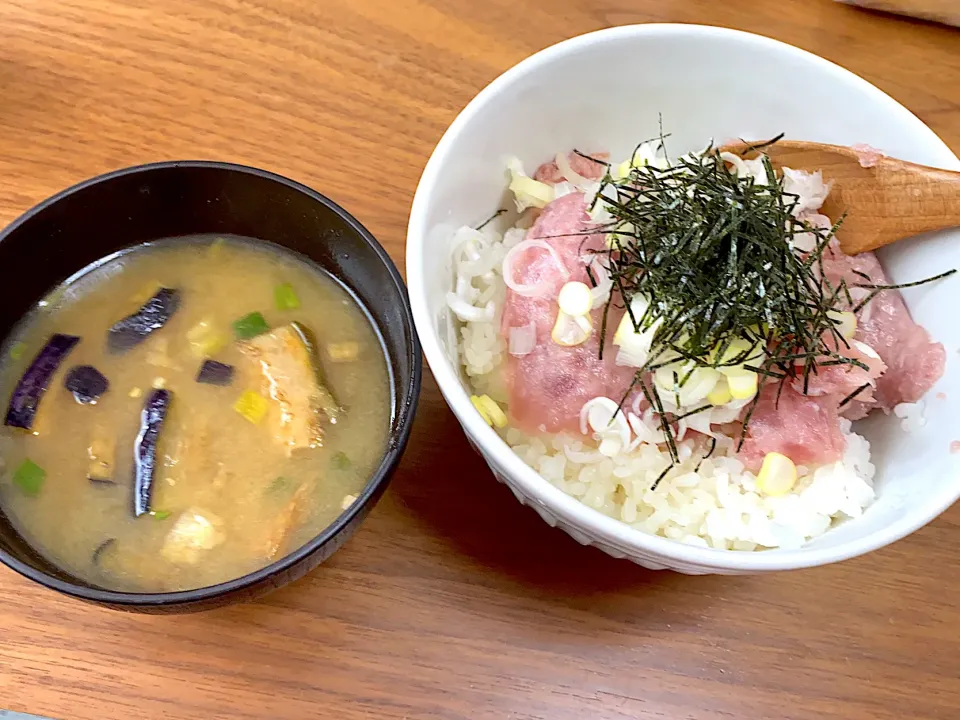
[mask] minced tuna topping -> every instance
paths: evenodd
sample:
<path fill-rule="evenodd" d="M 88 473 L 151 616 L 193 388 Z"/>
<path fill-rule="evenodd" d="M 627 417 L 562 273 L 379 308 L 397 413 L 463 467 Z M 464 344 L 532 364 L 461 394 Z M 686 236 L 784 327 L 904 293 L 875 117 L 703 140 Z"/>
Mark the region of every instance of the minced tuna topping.
<path fill-rule="evenodd" d="M 546 479 L 596 509 L 640 529 L 691 544 L 738 551 L 798 546 L 846 517 L 857 517 L 874 500 L 869 445 L 850 425 L 874 410 L 888 412 L 917 403 L 943 373 L 946 353 L 910 315 L 897 286 L 891 284 L 872 252 L 850 257 L 840 252 L 834 221 L 818 212 L 830 189 L 819 174 L 773 167 L 761 150 L 748 158 L 710 148 L 669 160 L 662 140 L 641 144 L 630 159 L 612 164 L 605 153 L 561 153 L 528 175 L 518 159 L 508 162 L 509 186 L 517 202 L 512 227 L 461 228 L 454 237 L 455 284 L 448 305 L 460 321 L 460 359 L 473 386 L 475 406 L 522 458 Z"/>

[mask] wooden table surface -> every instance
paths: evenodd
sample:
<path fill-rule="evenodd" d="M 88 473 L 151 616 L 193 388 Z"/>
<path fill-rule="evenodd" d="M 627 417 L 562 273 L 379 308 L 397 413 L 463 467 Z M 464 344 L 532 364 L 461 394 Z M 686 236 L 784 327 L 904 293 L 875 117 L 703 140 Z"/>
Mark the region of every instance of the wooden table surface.
<path fill-rule="evenodd" d="M 110 612 L 60 598 L 4 569 L 0 573 L 0 707 L 63 718 L 463 718 L 568 719 L 959 718 L 960 709 L 960 506 L 897 545 L 839 566 L 759 578 L 690 577 L 651 572 L 580 546 L 518 504 L 472 453 L 428 375 L 409 451 L 387 495 L 354 539 L 333 560 L 304 579 L 255 603 L 192 616 L 150 617 Z M 6 0 L 0 4 L 0 222 L 6 223 L 38 201 L 77 180 L 122 166 L 163 159 L 210 158 L 256 165 L 288 175 L 336 198 L 368 225 L 402 266 L 406 217 L 419 174 L 435 143 L 460 108 L 489 80 L 536 49 L 586 31 L 630 22 L 673 21 L 726 25 L 777 37 L 843 64 L 899 99 L 960 152 L 960 31 L 862 11 L 826 0 L 269 0 Z"/>

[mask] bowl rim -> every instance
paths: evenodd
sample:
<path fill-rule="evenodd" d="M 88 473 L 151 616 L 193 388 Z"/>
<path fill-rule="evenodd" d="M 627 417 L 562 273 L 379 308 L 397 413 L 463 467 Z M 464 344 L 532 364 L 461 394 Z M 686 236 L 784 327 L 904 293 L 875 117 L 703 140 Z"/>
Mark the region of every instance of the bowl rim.
<path fill-rule="evenodd" d="M 510 68 L 481 90 L 457 116 L 436 146 L 422 174 L 412 205 L 406 247 L 406 270 L 415 324 L 426 359 L 443 395 L 467 433 L 477 443 L 488 462 L 494 461 L 527 498 L 538 502 L 578 530 L 589 532 L 591 541 L 601 540 L 630 555 L 670 565 L 738 573 L 763 572 L 820 566 L 865 554 L 890 544 L 924 526 L 960 499 L 960 482 L 932 495 L 921 508 L 866 536 L 824 548 L 777 549 L 761 552 L 742 552 L 697 547 L 641 531 L 585 505 L 548 482 L 518 456 L 474 408 L 455 368 L 444 353 L 428 306 L 421 260 L 428 231 L 426 219 L 431 190 L 440 182 L 440 169 L 461 133 L 486 104 L 507 86 L 561 57 L 607 41 L 657 36 L 682 38 L 719 37 L 750 45 L 761 51 L 777 53 L 832 75 L 840 82 L 885 106 L 885 113 L 915 127 L 914 136 L 922 138 L 944 167 L 960 168 L 960 162 L 947 145 L 913 113 L 871 83 L 843 67 L 810 52 L 762 35 L 717 26 L 671 23 L 649 23 L 608 28 L 567 39 L 535 53 Z"/>
<path fill-rule="evenodd" d="M 341 218 L 353 232 L 372 248 L 401 298 L 404 325 L 409 331 L 410 340 L 407 353 L 411 368 L 408 393 L 396 397 L 395 422 L 379 466 L 371 475 L 356 501 L 312 539 L 269 565 L 237 578 L 213 585 L 182 591 L 134 593 L 90 587 L 60 579 L 26 564 L 0 548 L 0 561 L 21 575 L 46 587 L 76 598 L 105 605 L 150 608 L 185 606 L 202 606 L 208 602 L 252 588 L 295 567 L 336 538 L 366 512 L 372 499 L 376 499 L 398 465 L 408 442 L 420 396 L 422 379 L 422 353 L 414 323 L 408 293 L 398 268 L 381 244 L 354 216 L 330 198 L 301 183 L 274 172 L 236 163 L 205 160 L 174 160 L 142 164 L 110 171 L 79 182 L 47 198 L 29 209 L 0 231 L 0 243 L 20 227 L 64 198 L 122 177 L 180 168 L 225 171 L 268 180 L 296 191 L 321 204 Z"/>

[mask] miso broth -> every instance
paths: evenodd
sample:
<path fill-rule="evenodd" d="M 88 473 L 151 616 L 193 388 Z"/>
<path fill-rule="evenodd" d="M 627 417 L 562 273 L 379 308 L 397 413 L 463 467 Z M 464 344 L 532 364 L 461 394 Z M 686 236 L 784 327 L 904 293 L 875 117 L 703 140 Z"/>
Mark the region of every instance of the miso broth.
<path fill-rule="evenodd" d="M 51 376 L 27 428 L 0 428 L 0 504 L 27 540 L 66 571 L 94 584 L 116 590 L 149 592 L 193 589 L 240 577 L 276 560 L 322 531 L 353 502 L 382 460 L 392 411 L 391 381 L 379 336 L 362 308 L 336 280 L 296 255 L 275 246 L 243 239 L 202 236 L 158 241 L 106 259 L 50 294 L 5 343 L 0 368 L 0 411 L 19 396 L 18 384 L 52 337 L 77 337 Z M 28 418 L 33 411 L 28 399 L 20 409 Z"/>

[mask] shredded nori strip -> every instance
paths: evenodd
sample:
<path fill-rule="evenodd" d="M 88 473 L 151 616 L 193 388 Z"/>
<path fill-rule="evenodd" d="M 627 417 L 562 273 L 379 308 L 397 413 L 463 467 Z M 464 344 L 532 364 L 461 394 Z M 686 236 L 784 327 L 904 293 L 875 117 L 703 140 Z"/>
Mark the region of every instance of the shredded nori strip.
<path fill-rule="evenodd" d="M 802 377 L 804 394 L 819 367 L 846 365 L 869 369 L 862 361 L 845 356 L 840 350 L 851 347 L 830 311 L 845 310 L 859 311 L 879 292 L 923 284 L 952 275 L 955 269 L 914 283 L 877 285 L 870 281 L 850 286 L 844 279 L 834 286 L 823 271 L 823 256 L 836 251 L 829 246 L 843 218 L 830 229 L 816 228 L 795 214 L 799 196 L 784 191 L 783 177 L 778 177 L 768 157 L 762 157 L 767 183 L 732 173 L 711 146 L 706 152 L 682 156 L 663 168 L 652 165 L 632 167 L 627 178 L 614 179 L 608 168 L 595 202 L 604 202 L 613 220 L 599 229 L 611 239 L 609 250 L 593 251 L 604 256 L 615 290 L 604 309 L 599 352 L 603 358 L 608 313 L 615 302 L 622 301 L 637 333 L 659 322 L 646 363 L 639 370 L 629 392 L 637 385 L 657 414 L 673 466 L 679 461 L 672 424 L 678 419 L 665 412 L 656 391 L 645 380 L 652 371 L 680 361 L 692 361 L 693 367 L 681 377 L 675 373 L 672 391 L 677 395 L 696 367 L 718 368 L 745 364 L 764 378 L 780 383 L 777 400 L 784 384 Z M 760 395 L 759 391 L 745 410 L 738 449 L 742 444 Z M 801 234 L 813 235 L 814 249 L 805 253 L 797 251 L 793 242 Z M 636 296 L 649 301 L 646 312 L 637 318 L 630 305 Z M 869 296 L 853 307 L 851 286 L 871 290 Z M 733 343 L 747 342 L 751 350 L 726 358 Z M 783 136 L 750 146 L 755 151 L 771 146 Z M 599 228 L 591 227 L 584 234 L 595 234 Z M 863 387 L 842 402 L 849 402 Z"/>
<path fill-rule="evenodd" d="M 507 212 L 507 208 L 501 208 L 475 228 L 478 231 L 482 230 L 485 227 L 490 223 L 503 214 Z"/>
<path fill-rule="evenodd" d="M 602 166 L 609 168 L 611 164 L 607 161 L 601 160 L 588 154 L 582 152 L 574 148 L 573 153 L 587 160 Z"/>
<path fill-rule="evenodd" d="M 843 407 L 851 401 L 868 388 L 871 387 L 871 383 L 864 383 L 849 394 L 839 403 L 839 407 Z"/>
<path fill-rule="evenodd" d="M 717 441 L 716 437 L 711 437 L 711 442 L 710 447 L 705 455 L 701 458 L 696 467 L 694 472 L 698 472 L 704 460 L 710 458 L 713 454 L 715 450 L 717 445 Z"/>

